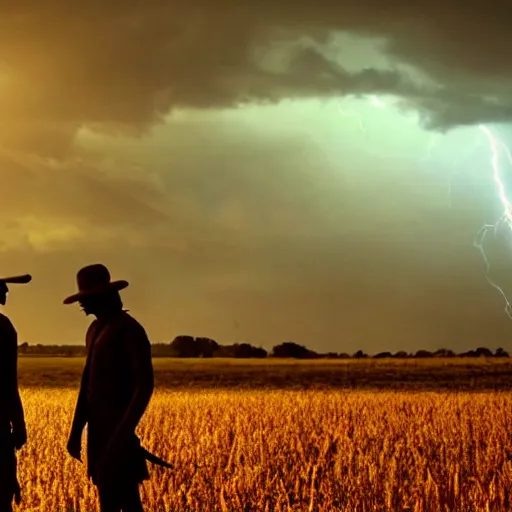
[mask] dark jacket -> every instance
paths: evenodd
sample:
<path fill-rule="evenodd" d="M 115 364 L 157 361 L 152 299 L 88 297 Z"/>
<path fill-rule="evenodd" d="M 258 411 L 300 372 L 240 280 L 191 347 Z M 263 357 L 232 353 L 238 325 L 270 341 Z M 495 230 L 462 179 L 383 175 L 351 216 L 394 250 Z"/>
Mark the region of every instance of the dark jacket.
<path fill-rule="evenodd" d="M 0 474 L 1 478 L 0 487 L 0 502 L 5 503 L 15 497 L 17 504 L 21 499 L 20 488 L 17 478 L 17 466 L 15 450 L 16 439 L 26 439 L 26 427 L 23 408 L 18 387 L 17 365 L 18 365 L 17 333 L 9 318 L 0 313 L 0 388 L 2 392 L 0 396 Z"/>
<path fill-rule="evenodd" d="M 0 396 L 0 428 L 4 431 L 3 427 L 7 425 L 12 427 L 13 431 L 24 431 L 26 427 L 23 408 L 18 388 L 18 374 L 17 370 L 18 362 L 17 333 L 9 318 L 0 313 L 0 389 L 2 389 Z"/>
<path fill-rule="evenodd" d="M 122 451 L 117 459 L 114 471 L 118 480 L 122 482 L 129 480 L 141 482 L 149 477 L 145 459 L 136 436 L 135 430 L 150 400 L 154 385 L 150 343 L 144 328 L 132 317 L 123 311 L 114 318 L 103 324 L 96 320 L 90 326 L 86 336 L 87 356 L 73 422 L 71 435 L 80 436 L 86 424 L 88 424 L 87 446 L 88 474 L 97 485 L 99 464 L 101 464 L 101 457 L 113 438 L 119 439 L 119 432 L 127 434 L 122 440 Z"/>

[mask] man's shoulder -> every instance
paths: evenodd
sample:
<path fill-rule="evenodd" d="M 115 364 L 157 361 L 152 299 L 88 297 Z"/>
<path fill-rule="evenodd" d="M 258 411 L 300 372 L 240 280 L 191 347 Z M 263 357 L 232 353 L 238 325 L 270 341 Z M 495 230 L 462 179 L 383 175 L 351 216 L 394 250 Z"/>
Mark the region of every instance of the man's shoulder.
<path fill-rule="evenodd" d="M 85 340 L 86 344 L 86 348 L 89 349 L 89 348 L 92 343 L 94 334 L 98 323 L 97 319 L 96 319 L 92 321 L 87 330 Z"/>
<path fill-rule="evenodd" d="M 146 331 L 142 324 L 131 315 L 125 311 L 122 317 L 122 327 L 127 330 L 130 334 L 138 336 L 142 336 L 147 337 Z"/>
<path fill-rule="evenodd" d="M 98 323 L 98 320 L 96 319 L 94 319 L 90 324 L 88 328 L 88 332 L 89 331 L 95 328 L 95 327 Z"/>
<path fill-rule="evenodd" d="M 86 338 L 90 336 L 95 330 L 97 325 L 98 325 L 98 320 L 96 319 L 94 320 L 93 320 L 89 326 L 88 326 L 86 334 Z"/>
<path fill-rule="evenodd" d="M 4 314 L 0 313 L 0 353 L 4 356 L 9 352 L 16 350 L 17 344 L 17 332 L 12 323 L 10 319 Z"/>
<path fill-rule="evenodd" d="M 131 328 L 144 330 L 144 328 L 142 324 L 135 318 L 129 313 L 125 311 L 123 315 L 123 324 L 130 327 Z"/>
<path fill-rule="evenodd" d="M 0 313 L 0 330 L 4 331 L 7 330 L 15 330 L 13 325 L 9 317 L 2 313 Z"/>

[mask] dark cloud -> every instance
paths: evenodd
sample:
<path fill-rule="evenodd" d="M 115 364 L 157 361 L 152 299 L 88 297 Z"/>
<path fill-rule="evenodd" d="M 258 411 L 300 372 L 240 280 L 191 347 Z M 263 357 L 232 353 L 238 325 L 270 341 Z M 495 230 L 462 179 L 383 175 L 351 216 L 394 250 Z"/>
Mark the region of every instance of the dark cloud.
<path fill-rule="evenodd" d="M 107 0 L 71 8 L 68 2 L 54 0 L 43 4 L 26 2 L 16 6 L 0 6 L 0 106 L 2 113 L 0 140 L 11 147 L 27 148 L 55 156 L 66 154 L 78 127 L 86 125 L 99 129 L 144 133 L 174 107 L 225 107 L 253 101 L 274 101 L 291 97 L 375 93 L 394 93 L 404 98 L 406 105 L 422 110 L 427 126 L 441 128 L 462 124 L 510 120 L 512 105 L 509 94 L 512 78 L 508 62 L 512 39 L 508 23 L 512 9 L 505 1 L 474 1 L 461 7 L 460 2 L 411 2 L 404 0 L 382 3 L 372 0 L 343 5 L 328 1 L 311 3 L 293 2 L 278 8 L 268 2 L 238 3 L 159 1 L 138 2 Z M 348 71 L 333 60 L 332 44 L 336 33 L 343 31 L 364 37 L 379 37 L 382 51 L 391 59 L 395 69 L 382 69 L 360 61 L 361 71 Z M 281 70 L 265 68 L 261 57 L 287 43 L 292 54 Z M 408 64 L 430 79 L 426 84 L 410 78 L 399 65 Z"/>
<path fill-rule="evenodd" d="M 324 350 L 438 348 L 439 344 L 477 345 L 503 315 L 501 299 L 485 281 L 485 267 L 471 241 L 481 219 L 473 204 L 480 182 L 463 196 L 464 210 L 448 218 L 448 164 L 426 177 L 412 156 L 400 161 L 387 146 L 395 129 L 407 131 L 408 125 L 391 124 L 365 139 L 330 103 L 329 109 L 304 112 L 306 102 L 287 110 L 285 101 L 267 117 L 265 109 L 245 108 L 243 118 L 222 109 L 241 105 L 275 103 L 286 99 L 391 94 L 401 97 L 401 109 L 418 109 L 426 126 L 440 131 L 461 124 L 508 121 L 512 117 L 511 84 L 507 53 L 512 39 L 507 26 L 511 10 L 505 3 L 474 2 L 459 9 L 460 2 L 363 1 L 341 6 L 332 1 L 273 3 L 91 0 L 78 6 L 61 0 L 0 6 L 0 173 L 3 187 L 0 262 L 6 272 L 31 271 L 37 276 L 24 301 L 14 298 L 13 312 L 23 318 L 25 304 L 32 315 L 41 312 L 41 321 L 24 327 L 30 341 L 53 341 L 58 320 L 63 341 L 80 339 L 84 326 L 76 326 L 76 310 L 61 310 L 61 298 L 72 291 L 77 268 L 98 260 L 111 266 L 115 275 L 133 281 L 125 296 L 159 341 L 181 332 L 214 336 L 225 342 L 247 340 L 268 345 L 289 338 Z M 488 166 L 487 153 L 471 166 Z M 363 51 L 356 50 L 359 39 L 370 38 Z M 387 118 L 375 115 L 375 126 Z M 361 150 L 370 144 L 372 155 Z M 508 331 L 500 325 L 502 340 Z"/>
<path fill-rule="evenodd" d="M 0 224 L 2 231 L 1 250 L 25 249 L 32 251 L 57 249 L 85 241 L 92 245 L 104 243 L 113 237 L 132 238 L 135 244 L 141 243 L 140 237 L 168 223 L 170 210 L 165 211 L 162 207 L 167 198 L 156 190 L 150 181 L 130 176 L 130 172 L 124 172 L 122 180 L 105 171 L 101 161 L 87 164 L 78 160 L 61 163 L 14 153 L 4 153 L 0 158 L 0 164 L 4 193 L 2 197 L 2 217 Z"/>
<path fill-rule="evenodd" d="M 409 166 L 385 171 L 393 179 L 361 191 L 355 183 L 352 189 L 346 175 L 360 175 L 348 158 L 337 158 L 304 135 L 265 133 L 245 125 L 239 115 L 204 124 L 196 120 L 194 130 L 187 130 L 185 121 L 163 128 L 148 141 L 105 139 L 102 147 L 88 153 L 89 162 L 82 161 L 81 152 L 64 162 L 6 152 L 0 164 L 9 192 L 4 197 L 1 225 L 0 266 L 5 272 L 32 271 L 35 285 L 22 295 L 15 294 L 9 310 L 20 323 L 21 335 L 34 342 L 80 340 L 84 326 L 78 322 L 76 309 L 62 310 L 61 299 L 74 289 L 76 269 L 95 260 L 107 263 L 115 275 L 128 278 L 134 285 L 125 293 L 127 304 L 147 323 L 155 340 L 166 340 L 182 331 L 213 336 L 224 342 L 242 338 L 269 346 L 274 340 L 290 338 L 318 347 L 336 346 L 336 333 L 341 329 L 347 336 L 347 349 L 369 346 L 373 339 L 366 330 L 368 312 L 387 304 L 388 312 L 377 313 L 383 321 L 390 316 L 389 308 L 414 314 L 417 308 L 403 291 L 411 281 L 421 290 L 427 261 L 433 273 L 457 266 L 447 258 L 444 244 L 454 236 L 449 226 L 425 219 L 426 213 L 414 205 L 418 198 L 407 194 L 418 185 L 413 176 L 402 181 L 400 190 L 393 182 L 411 170 Z M 23 323 L 24 313 L 44 311 L 35 325 Z M 60 326 L 58 335 L 54 331 L 57 318 Z M 433 238 L 437 245 L 423 241 Z M 140 170 L 137 161 L 146 162 Z M 403 336 L 392 343 L 403 343 Z"/>

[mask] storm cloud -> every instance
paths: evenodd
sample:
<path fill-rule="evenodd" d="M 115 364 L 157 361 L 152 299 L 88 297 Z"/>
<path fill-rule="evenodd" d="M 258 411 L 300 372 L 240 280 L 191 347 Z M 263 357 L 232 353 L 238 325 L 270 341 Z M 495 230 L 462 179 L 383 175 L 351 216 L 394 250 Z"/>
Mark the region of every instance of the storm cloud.
<path fill-rule="evenodd" d="M 481 179 L 462 177 L 462 214 L 447 201 L 451 168 L 442 158 L 421 163 L 420 156 L 429 154 L 429 136 L 396 110 L 416 112 L 423 127 L 439 135 L 461 126 L 512 121 L 510 51 L 512 8 L 506 2 L 427 2 L 363 0 L 356 2 L 250 2 L 95 0 L 74 4 L 63 0 L 31 1 L 0 5 L 0 173 L 4 192 L 1 217 L 0 266 L 8 273 L 32 271 L 35 281 L 22 298 L 13 293 L 12 312 L 29 341 L 53 342 L 58 321 L 60 342 L 80 340 L 84 326 L 76 325 L 76 310 L 62 312 L 61 299 L 73 291 L 75 272 L 82 265 L 101 260 L 112 267 L 113 276 L 134 282 L 125 295 L 156 341 L 184 333 L 218 337 L 220 342 L 247 341 L 266 345 L 291 339 L 322 350 L 438 348 L 459 336 L 458 347 L 467 349 L 498 326 L 496 338 L 507 336 L 500 299 L 486 282 L 484 265 L 471 243 L 482 216 L 474 196 L 484 190 Z M 468 138 L 461 143 L 468 151 L 462 166 L 488 168 L 488 154 Z M 384 110 L 350 100 L 369 95 L 395 97 Z M 358 111 L 342 115 L 342 97 Z M 38 322 L 22 322 L 25 311 L 39 315 Z M 495 200 L 492 182 L 485 199 Z"/>
<path fill-rule="evenodd" d="M 0 7 L 0 138 L 1 144 L 63 157 L 69 150 L 79 127 L 142 135 L 176 107 L 221 108 L 251 103 L 277 102 L 281 99 L 375 93 L 394 94 L 403 99 L 405 108 L 419 109 L 429 128 L 444 129 L 463 124 L 509 120 L 512 115 L 510 57 L 512 38 L 508 23 L 512 8 L 504 1 L 474 1 L 461 7 L 460 2 L 363 1 L 343 4 L 328 1 L 287 3 L 278 7 L 270 2 L 194 2 L 150 0 L 144 2 L 104 0 L 77 6 L 61 0 L 41 3 L 29 2 Z M 342 61 L 344 46 L 337 41 L 337 35 L 346 33 L 355 37 L 378 38 L 377 50 L 389 62 L 385 67 L 360 61 L 362 70 L 347 70 Z M 271 67 L 268 63 L 276 52 L 283 57 Z"/>

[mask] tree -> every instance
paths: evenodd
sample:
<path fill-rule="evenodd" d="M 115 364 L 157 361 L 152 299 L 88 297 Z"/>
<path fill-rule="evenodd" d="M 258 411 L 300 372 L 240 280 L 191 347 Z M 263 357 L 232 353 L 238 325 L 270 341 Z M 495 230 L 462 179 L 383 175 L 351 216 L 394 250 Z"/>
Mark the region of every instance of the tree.
<path fill-rule="evenodd" d="M 478 357 L 493 357 L 493 354 L 491 350 L 485 347 L 479 347 L 476 349 L 476 353 Z"/>
<path fill-rule="evenodd" d="M 193 336 L 183 335 L 178 336 L 171 342 L 170 347 L 174 356 L 176 357 L 185 358 L 198 357 L 197 345 Z"/>
<path fill-rule="evenodd" d="M 372 357 L 379 359 L 380 358 L 389 358 L 393 357 L 391 353 L 389 352 L 381 352 L 376 354 Z"/>
<path fill-rule="evenodd" d="M 453 357 L 456 355 L 455 354 L 452 350 L 446 349 L 439 349 L 432 355 L 435 357 Z"/>
<path fill-rule="evenodd" d="M 250 344 L 246 343 L 242 343 L 240 344 L 236 344 L 232 346 L 233 353 L 233 357 L 238 358 L 262 358 L 266 357 L 267 353 L 266 349 L 254 347 Z"/>
<path fill-rule="evenodd" d="M 268 354 L 267 350 L 262 347 L 253 347 L 252 357 L 257 358 L 266 358 Z"/>
<path fill-rule="evenodd" d="M 284 342 L 284 343 L 274 346 L 272 350 L 272 357 L 289 358 L 304 359 L 315 358 L 319 355 L 302 345 L 297 344 L 293 342 Z"/>
<path fill-rule="evenodd" d="M 212 358 L 219 347 L 219 344 L 215 340 L 205 337 L 199 337 L 195 339 L 195 349 L 198 355 L 195 357 Z"/>

